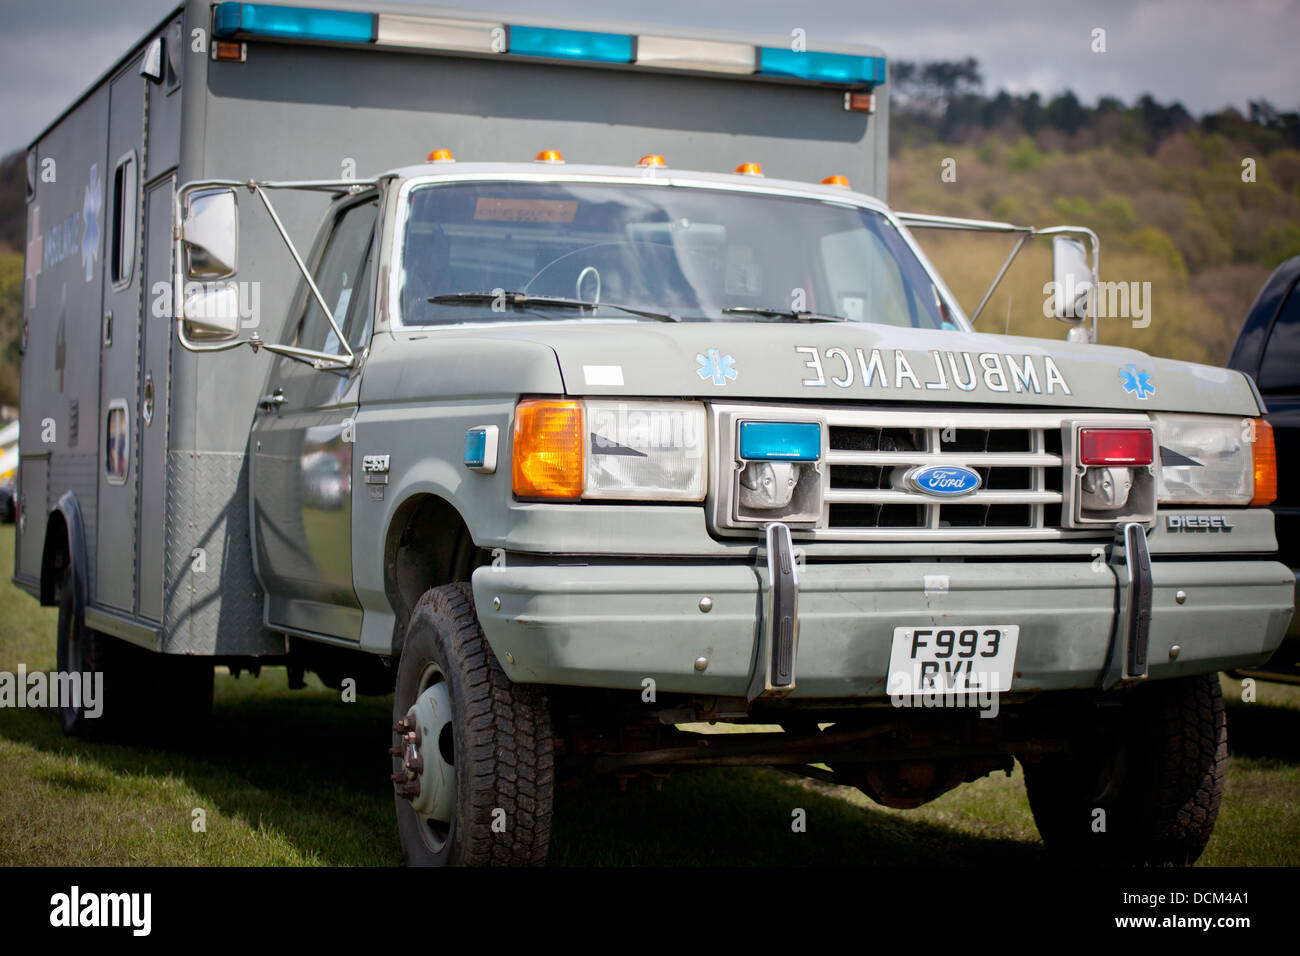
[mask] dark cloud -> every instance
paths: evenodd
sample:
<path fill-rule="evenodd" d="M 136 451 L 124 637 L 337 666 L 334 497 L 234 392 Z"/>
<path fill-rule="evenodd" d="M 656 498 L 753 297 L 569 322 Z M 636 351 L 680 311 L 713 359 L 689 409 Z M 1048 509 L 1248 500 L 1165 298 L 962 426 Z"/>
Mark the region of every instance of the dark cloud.
<path fill-rule="evenodd" d="M 857 41 L 881 46 L 892 59 L 978 58 L 989 88 L 1049 95 L 1069 88 L 1088 103 L 1108 93 L 1130 102 L 1146 91 L 1162 101 L 1180 101 L 1196 114 L 1265 97 L 1286 110 L 1300 107 L 1300 86 L 1292 48 L 1300 31 L 1300 4 L 1287 0 L 1145 0 L 1031 3 L 1026 0 L 921 0 L 881 3 L 858 0 L 655 0 L 486 0 L 461 0 L 465 9 L 618 20 L 787 37 L 794 28 L 805 30 L 811 49 L 821 42 Z M 0 117 L 0 142 L 6 150 L 22 147 L 177 3 L 170 0 L 52 0 L 40 4 L 6 0 L 0 46 L 0 84 L 7 105 Z M 1093 29 L 1105 29 L 1107 53 L 1091 52 Z M 431 4 L 394 4 L 428 10 Z"/>

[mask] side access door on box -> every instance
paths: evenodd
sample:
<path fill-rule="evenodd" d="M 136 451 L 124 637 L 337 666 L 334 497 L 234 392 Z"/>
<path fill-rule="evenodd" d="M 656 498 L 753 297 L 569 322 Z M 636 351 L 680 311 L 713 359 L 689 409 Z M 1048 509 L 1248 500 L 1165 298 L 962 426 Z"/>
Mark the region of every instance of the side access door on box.
<path fill-rule="evenodd" d="M 136 58 L 111 82 L 106 177 L 104 280 L 100 343 L 101 356 L 97 523 L 95 592 L 90 596 L 93 603 L 131 614 L 135 612 L 140 429 L 140 325 L 142 313 L 141 192 L 142 145 L 145 141 L 146 80 L 139 72 L 141 58 Z"/>

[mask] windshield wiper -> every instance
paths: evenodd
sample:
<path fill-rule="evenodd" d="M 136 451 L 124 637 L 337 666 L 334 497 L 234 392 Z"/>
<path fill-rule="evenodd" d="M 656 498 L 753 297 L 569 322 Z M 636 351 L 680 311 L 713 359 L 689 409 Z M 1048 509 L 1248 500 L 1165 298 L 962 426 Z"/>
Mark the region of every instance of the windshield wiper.
<path fill-rule="evenodd" d="M 739 306 L 722 309 L 723 314 L 745 314 L 787 319 L 802 322 L 843 322 L 852 321 L 848 317 L 803 311 L 769 308 Z"/>
<path fill-rule="evenodd" d="M 522 310 L 538 307 L 547 307 L 581 309 L 597 309 L 603 307 L 638 316 L 668 322 L 681 322 L 680 317 L 672 314 L 649 311 L 606 302 L 594 302 L 572 298 L 536 295 L 522 292 L 461 292 L 428 297 L 428 302 L 436 304 L 472 304 L 501 301 L 514 308 Z"/>

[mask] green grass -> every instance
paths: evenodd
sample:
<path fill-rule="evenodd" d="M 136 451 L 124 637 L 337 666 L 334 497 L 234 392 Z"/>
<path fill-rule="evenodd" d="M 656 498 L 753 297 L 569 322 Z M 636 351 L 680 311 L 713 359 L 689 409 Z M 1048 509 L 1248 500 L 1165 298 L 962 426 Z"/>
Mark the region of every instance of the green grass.
<path fill-rule="evenodd" d="M 78 742 L 62 737 L 53 711 L 0 708 L 0 865 L 394 865 L 402 862 L 394 828 L 388 757 L 390 700 L 364 698 L 349 704 L 310 677 L 308 690 L 289 691 L 283 669 L 269 669 L 258 679 L 218 672 L 212 729 L 182 749 Z M 965 786 L 916 811 L 881 809 L 858 792 L 768 770 L 718 769 L 673 775 L 658 792 L 645 780 L 634 780 L 625 794 L 603 779 L 557 793 L 552 865 L 764 865 L 1044 863 L 1018 769 L 1010 779 L 999 774 Z M 1300 865 L 1300 688 L 1259 683 L 1256 703 L 1241 703 L 1238 683 L 1225 678 L 1231 755 L 1225 803 L 1203 865 Z M 13 535 L 12 526 L 0 529 L 0 670 L 54 668 L 55 614 L 10 585 Z M 206 814 L 206 833 L 191 829 L 194 809 Z M 795 810 L 805 811 L 806 833 L 791 830 Z"/>

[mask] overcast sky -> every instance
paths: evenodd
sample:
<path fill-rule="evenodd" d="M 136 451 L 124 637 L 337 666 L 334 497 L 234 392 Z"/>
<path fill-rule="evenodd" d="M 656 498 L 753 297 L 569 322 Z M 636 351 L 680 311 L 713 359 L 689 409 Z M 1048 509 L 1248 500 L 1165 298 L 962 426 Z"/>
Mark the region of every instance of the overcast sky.
<path fill-rule="evenodd" d="M 643 0 L 445 0 L 444 6 L 669 24 L 788 37 L 795 27 L 805 30 L 809 50 L 832 40 L 861 41 L 882 47 L 890 59 L 950 59 L 975 56 L 983 67 L 987 90 L 1036 91 L 1048 96 L 1070 87 L 1086 103 L 1108 93 L 1129 102 L 1147 91 L 1163 102 L 1178 100 L 1196 114 L 1264 97 L 1283 110 L 1300 108 L 1300 68 L 1295 53 L 1300 34 L 1300 0 L 981 0 L 890 0 Z M 180 0 L 0 0 L 5 26 L 0 34 L 1 153 L 22 147 Z M 1105 28 L 1107 53 L 1091 52 L 1092 32 Z"/>

